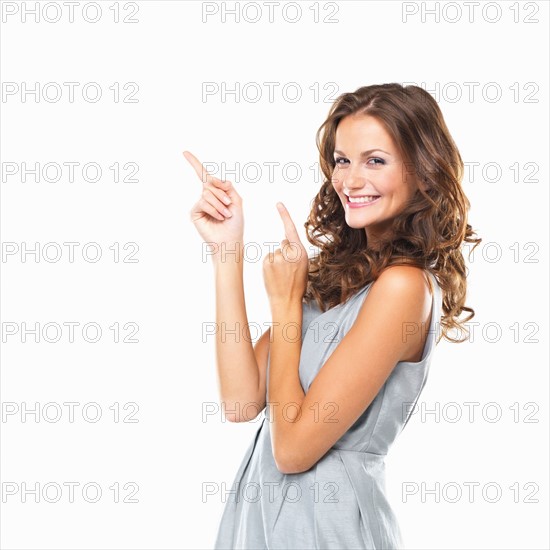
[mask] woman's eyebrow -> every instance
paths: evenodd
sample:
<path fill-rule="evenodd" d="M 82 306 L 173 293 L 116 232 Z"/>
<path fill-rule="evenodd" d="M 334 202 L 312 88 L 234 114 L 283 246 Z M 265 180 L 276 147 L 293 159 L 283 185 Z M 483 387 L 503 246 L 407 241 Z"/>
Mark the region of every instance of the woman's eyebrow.
<path fill-rule="evenodd" d="M 376 149 L 371 149 L 363 152 L 359 155 L 362 157 L 365 157 L 370 155 L 371 154 L 376 151 L 380 151 L 387 154 L 391 156 L 391 154 L 386 151 L 379 148 L 374 148 Z M 333 152 L 345 156 L 345 153 L 342 152 L 336 149 Z"/>

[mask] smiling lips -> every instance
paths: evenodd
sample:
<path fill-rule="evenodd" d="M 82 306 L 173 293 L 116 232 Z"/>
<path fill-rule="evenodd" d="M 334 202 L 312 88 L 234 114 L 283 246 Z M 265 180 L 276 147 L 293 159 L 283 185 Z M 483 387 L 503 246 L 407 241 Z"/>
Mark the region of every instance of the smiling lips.
<path fill-rule="evenodd" d="M 352 197 L 350 196 L 346 196 L 346 203 L 350 208 L 354 208 L 366 206 L 369 206 L 377 202 L 381 197 L 377 195 L 363 195 L 361 196 L 356 196 Z"/>

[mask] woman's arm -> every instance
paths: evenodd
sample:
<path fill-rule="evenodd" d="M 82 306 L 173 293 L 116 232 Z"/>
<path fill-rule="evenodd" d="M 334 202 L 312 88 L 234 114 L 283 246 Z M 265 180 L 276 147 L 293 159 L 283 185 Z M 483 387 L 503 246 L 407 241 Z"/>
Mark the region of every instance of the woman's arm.
<path fill-rule="evenodd" d="M 246 310 L 243 281 L 243 262 L 244 248 L 242 242 L 224 246 L 222 251 L 212 255 L 215 274 L 216 302 L 216 359 L 220 399 L 225 417 L 231 422 L 243 422 L 256 418 L 265 407 L 265 377 L 269 339 L 269 329 L 261 337 L 253 348 L 250 335 Z"/>
<path fill-rule="evenodd" d="M 267 360 L 266 337 L 264 333 L 253 350 L 247 321 L 243 284 L 243 238 L 244 220 L 241 197 L 230 181 L 218 178 L 209 173 L 195 156 L 187 150 L 182 153 L 193 168 L 203 185 L 201 197 L 190 210 L 190 218 L 205 242 L 213 246 L 214 252 L 212 256 L 215 272 L 216 306 L 216 351 L 219 393 L 225 417 L 231 421 L 248 421 L 258 416 L 265 406 L 265 373 Z"/>
<path fill-rule="evenodd" d="M 342 436 L 369 406 L 398 362 L 418 355 L 424 347 L 430 322 L 432 302 L 429 286 L 422 269 L 411 266 L 392 266 L 386 268 L 373 284 L 364 301 L 352 326 L 321 368 L 304 396 L 298 380 L 299 350 L 297 343 L 285 337 L 281 331 L 275 329 L 271 349 L 269 391 L 269 407 L 272 401 L 278 406 L 277 413 L 272 413 L 271 436 L 275 461 L 280 472 L 289 474 L 303 472 L 312 467 Z M 301 324 L 302 316 L 297 306 L 273 309 L 273 328 L 288 323 Z M 286 414 L 280 413 L 283 406 L 287 406 Z"/>

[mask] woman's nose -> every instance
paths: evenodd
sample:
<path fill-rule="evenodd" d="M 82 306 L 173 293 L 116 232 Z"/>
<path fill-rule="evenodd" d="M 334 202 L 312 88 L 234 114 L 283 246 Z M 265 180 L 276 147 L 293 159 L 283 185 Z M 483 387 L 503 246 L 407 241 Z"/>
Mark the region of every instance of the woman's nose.
<path fill-rule="evenodd" d="M 349 170 L 346 174 L 342 182 L 344 189 L 347 189 L 351 191 L 362 188 L 364 186 L 365 182 L 364 178 L 353 170 Z"/>

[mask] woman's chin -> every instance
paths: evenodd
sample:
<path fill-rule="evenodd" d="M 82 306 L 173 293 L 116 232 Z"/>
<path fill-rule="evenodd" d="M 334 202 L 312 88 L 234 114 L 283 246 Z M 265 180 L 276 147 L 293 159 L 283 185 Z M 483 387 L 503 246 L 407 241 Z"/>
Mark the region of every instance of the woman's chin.
<path fill-rule="evenodd" d="M 350 220 L 350 216 L 346 216 L 345 220 L 348 226 L 354 229 L 361 229 L 365 228 L 366 225 L 364 221 L 362 222 L 352 216 Z"/>

